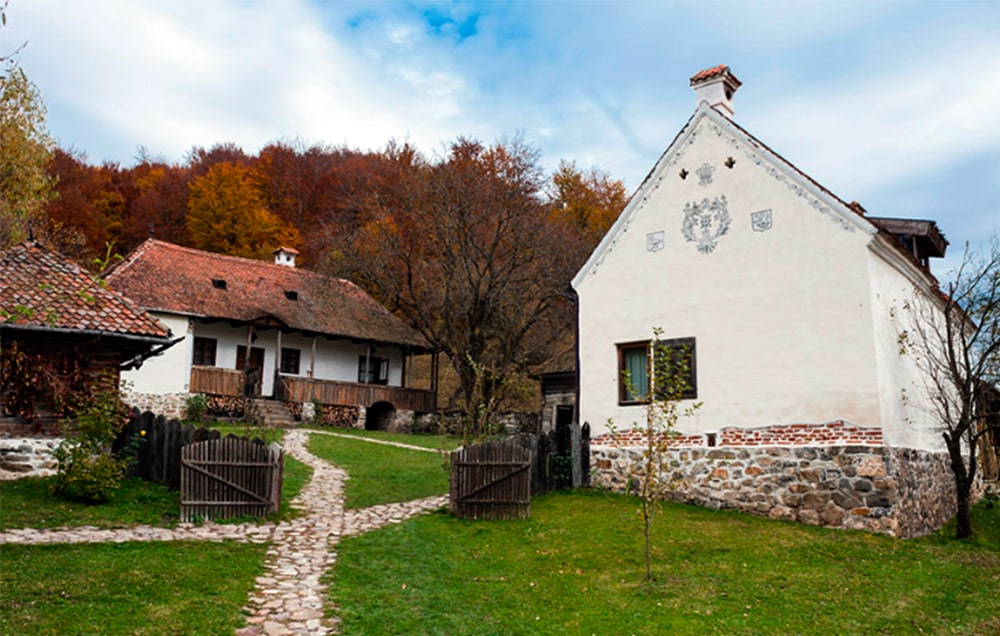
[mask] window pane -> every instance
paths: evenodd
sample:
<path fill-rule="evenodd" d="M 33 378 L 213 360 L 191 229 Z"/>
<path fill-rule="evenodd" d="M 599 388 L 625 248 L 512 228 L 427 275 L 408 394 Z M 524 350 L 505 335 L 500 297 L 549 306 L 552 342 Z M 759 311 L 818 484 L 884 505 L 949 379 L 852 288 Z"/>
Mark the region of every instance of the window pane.
<path fill-rule="evenodd" d="M 627 398 L 636 401 L 644 399 L 648 392 L 648 373 L 647 352 L 646 347 L 640 348 L 631 348 L 623 350 L 624 369 L 627 373 L 628 382 L 626 386 Z"/>

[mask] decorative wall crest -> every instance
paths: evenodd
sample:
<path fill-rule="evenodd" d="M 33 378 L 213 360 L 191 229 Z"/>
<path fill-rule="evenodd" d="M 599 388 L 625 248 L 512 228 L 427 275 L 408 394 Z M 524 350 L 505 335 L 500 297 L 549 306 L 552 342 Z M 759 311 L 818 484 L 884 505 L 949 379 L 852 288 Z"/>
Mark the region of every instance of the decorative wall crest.
<path fill-rule="evenodd" d="M 696 243 L 698 251 L 704 254 L 712 253 L 717 245 L 718 238 L 726 234 L 732 220 L 727 209 L 727 201 L 724 195 L 711 200 L 704 198 L 700 203 L 696 202 L 686 204 L 684 210 L 685 215 L 681 230 L 683 235 L 687 241 Z"/>
<path fill-rule="evenodd" d="M 751 223 L 753 231 L 758 232 L 765 232 L 772 228 L 773 224 L 772 213 L 771 209 L 767 209 L 751 213 Z"/>
<path fill-rule="evenodd" d="M 648 233 L 646 234 L 646 249 L 650 252 L 656 252 L 662 250 L 664 246 L 664 230 Z"/>
<path fill-rule="evenodd" d="M 702 164 L 696 171 L 699 178 L 699 186 L 706 186 L 712 184 L 712 177 L 715 170 L 714 166 L 707 162 Z"/>

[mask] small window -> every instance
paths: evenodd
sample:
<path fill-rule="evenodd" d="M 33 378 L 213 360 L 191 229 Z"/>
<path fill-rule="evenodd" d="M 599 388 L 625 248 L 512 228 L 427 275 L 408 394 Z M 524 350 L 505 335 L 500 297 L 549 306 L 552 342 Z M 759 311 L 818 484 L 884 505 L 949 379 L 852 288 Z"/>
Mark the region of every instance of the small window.
<path fill-rule="evenodd" d="M 217 340 L 212 338 L 194 337 L 193 357 L 192 364 L 200 366 L 215 366 L 216 358 Z"/>
<path fill-rule="evenodd" d="M 301 353 L 299 349 L 287 348 L 281 348 L 280 365 L 280 372 L 286 374 L 299 375 Z"/>
<path fill-rule="evenodd" d="M 298 292 L 293 290 L 286 290 L 284 293 L 285 297 L 289 300 L 295 301 L 298 300 Z"/>
<path fill-rule="evenodd" d="M 212 284 L 214 288 L 223 290 L 227 289 L 227 281 L 223 279 L 213 278 L 212 280 Z"/>
<path fill-rule="evenodd" d="M 697 399 L 697 384 L 695 338 L 679 338 L 654 341 L 642 341 L 622 344 L 618 344 L 619 404 L 639 404 L 647 402 L 651 384 L 658 392 L 661 399 L 666 398 L 669 393 L 667 382 L 673 382 L 678 388 L 682 399 Z M 656 349 L 655 364 L 650 363 L 652 349 Z"/>
<path fill-rule="evenodd" d="M 379 384 L 385 385 L 388 384 L 388 372 L 389 360 L 384 358 L 359 356 L 359 364 L 358 383 Z"/>

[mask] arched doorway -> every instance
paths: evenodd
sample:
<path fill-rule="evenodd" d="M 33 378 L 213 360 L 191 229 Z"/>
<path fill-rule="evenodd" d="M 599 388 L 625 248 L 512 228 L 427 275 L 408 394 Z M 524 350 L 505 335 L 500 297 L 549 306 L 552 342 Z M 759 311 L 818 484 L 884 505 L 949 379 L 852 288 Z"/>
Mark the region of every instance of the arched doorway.
<path fill-rule="evenodd" d="M 368 407 L 366 412 L 365 425 L 365 430 L 387 430 L 392 423 L 395 412 L 395 408 L 391 403 L 385 402 L 378 402 Z"/>

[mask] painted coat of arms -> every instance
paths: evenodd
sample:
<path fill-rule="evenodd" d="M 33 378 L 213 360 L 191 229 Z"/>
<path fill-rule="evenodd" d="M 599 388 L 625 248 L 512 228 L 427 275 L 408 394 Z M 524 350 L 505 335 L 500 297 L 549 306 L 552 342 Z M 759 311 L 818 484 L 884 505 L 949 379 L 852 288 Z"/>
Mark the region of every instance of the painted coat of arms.
<path fill-rule="evenodd" d="M 686 204 L 684 210 L 685 215 L 681 230 L 683 235 L 687 241 L 696 243 L 698 251 L 704 254 L 713 253 L 719 238 L 727 233 L 731 222 L 731 218 L 727 209 L 727 201 L 724 195 L 711 200 L 704 198 L 700 203 L 696 202 Z"/>

